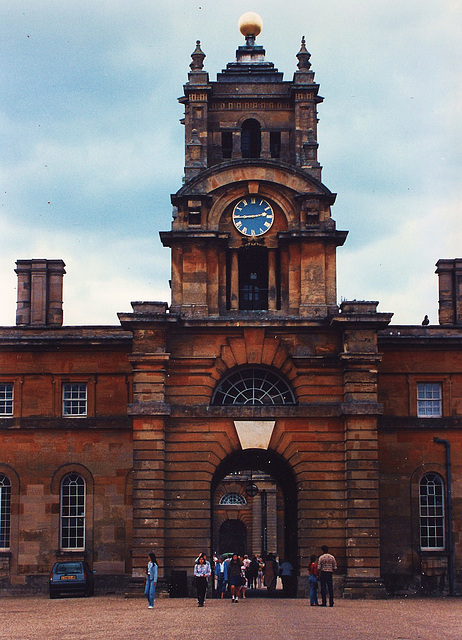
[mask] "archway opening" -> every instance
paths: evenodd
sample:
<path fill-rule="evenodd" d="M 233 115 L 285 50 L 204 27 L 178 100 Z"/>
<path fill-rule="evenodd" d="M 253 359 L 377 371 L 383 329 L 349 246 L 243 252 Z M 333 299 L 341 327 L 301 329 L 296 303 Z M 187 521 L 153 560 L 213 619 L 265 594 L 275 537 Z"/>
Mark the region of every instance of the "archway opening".
<path fill-rule="evenodd" d="M 264 563 L 272 553 L 280 562 L 285 559 L 291 563 L 294 569 L 294 576 L 298 575 L 297 493 L 294 474 L 286 461 L 278 454 L 269 450 L 248 449 L 232 453 L 216 469 L 211 488 L 211 503 L 212 507 L 211 528 L 212 550 L 219 555 L 227 553 L 237 553 L 242 556 L 247 555 L 250 559 L 254 556 L 261 558 Z M 259 594 L 266 594 L 266 589 Z"/>
<path fill-rule="evenodd" d="M 260 123 L 255 119 L 251 118 L 244 121 L 241 131 L 241 150 L 242 158 L 259 158 L 261 151 L 261 128 Z"/>

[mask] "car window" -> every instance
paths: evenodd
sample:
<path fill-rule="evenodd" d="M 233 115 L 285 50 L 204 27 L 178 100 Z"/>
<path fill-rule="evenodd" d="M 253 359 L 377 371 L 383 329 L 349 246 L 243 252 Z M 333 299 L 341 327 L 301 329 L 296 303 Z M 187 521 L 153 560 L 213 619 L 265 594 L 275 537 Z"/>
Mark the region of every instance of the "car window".
<path fill-rule="evenodd" d="M 57 575 L 72 574 L 77 574 L 82 572 L 82 568 L 81 563 L 78 562 L 74 563 L 59 563 L 56 567 L 55 572 Z"/>

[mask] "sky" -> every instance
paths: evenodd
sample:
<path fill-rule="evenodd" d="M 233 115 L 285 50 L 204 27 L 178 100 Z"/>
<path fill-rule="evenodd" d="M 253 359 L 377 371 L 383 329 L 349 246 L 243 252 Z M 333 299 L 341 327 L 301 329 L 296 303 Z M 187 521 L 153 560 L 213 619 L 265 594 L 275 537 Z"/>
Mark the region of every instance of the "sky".
<path fill-rule="evenodd" d="M 0 149 L 0 325 L 15 325 L 16 304 L 15 260 L 37 258 L 62 259 L 67 264 L 64 279 L 64 324 L 72 325 L 118 324 L 117 313 L 131 311 L 131 300 L 157 300 L 169 302 L 170 251 L 160 244 L 159 231 L 170 230 L 172 211 L 169 195 L 181 188 L 184 162 L 183 108 L 176 99 L 182 95 L 196 40 L 200 40 L 211 81 L 235 56 L 236 48 L 245 42 L 236 25 L 244 11 L 257 11 L 263 19 L 263 29 L 256 43 L 265 46 L 266 56 L 291 81 L 296 66 L 301 37 L 305 36 L 316 81 L 325 100 L 319 107 L 318 143 L 323 183 L 338 196 L 331 213 L 339 229 L 350 231 L 346 244 L 337 251 L 338 300 L 379 300 L 379 311 L 394 313 L 393 324 L 419 324 L 427 313 L 432 324 L 438 323 L 437 259 L 462 258 L 461 106 L 462 102 L 462 3 L 458 0 L 252 0 L 97 0 L 4 0 L 0 7 Z"/>

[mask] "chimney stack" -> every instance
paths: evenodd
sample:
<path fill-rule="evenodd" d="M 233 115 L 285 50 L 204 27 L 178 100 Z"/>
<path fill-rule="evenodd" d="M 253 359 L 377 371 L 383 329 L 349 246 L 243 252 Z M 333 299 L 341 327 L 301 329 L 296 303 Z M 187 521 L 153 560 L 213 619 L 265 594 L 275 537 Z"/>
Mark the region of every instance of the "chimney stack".
<path fill-rule="evenodd" d="M 65 263 L 61 260 L 31 259 L 33 260 L 20 260 L 16 262 L 17 267 L 15 271 L 18 276 L 16 322 L 17 326 L 60 327 L 63 323 L 63 277 L 65 273 Z"/>
<path fill-rule="evenodd" d="M 440 325 L 462 325 L 462 258 L 457 259 L 441 259 L 436 263 L 439 282 L 439 321 Z"/>

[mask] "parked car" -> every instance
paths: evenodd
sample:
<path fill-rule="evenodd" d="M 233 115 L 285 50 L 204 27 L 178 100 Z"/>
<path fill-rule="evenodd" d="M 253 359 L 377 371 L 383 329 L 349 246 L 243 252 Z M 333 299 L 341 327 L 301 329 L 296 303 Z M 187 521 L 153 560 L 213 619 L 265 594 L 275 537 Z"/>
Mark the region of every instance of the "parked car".
<path fill-rule="evenodd" d="M 94 574 L 87 562 L 77 561 L 70 562 L 59 562 L 55 563 L 51 572 L 49 582 L 49 595 L 51 599 L 56 597 L 60 594 L 75 593 L 80 593 L 86 596 L 94 596 Z"/>

